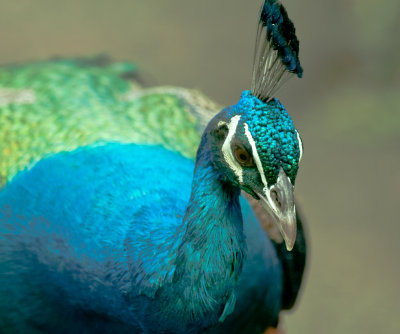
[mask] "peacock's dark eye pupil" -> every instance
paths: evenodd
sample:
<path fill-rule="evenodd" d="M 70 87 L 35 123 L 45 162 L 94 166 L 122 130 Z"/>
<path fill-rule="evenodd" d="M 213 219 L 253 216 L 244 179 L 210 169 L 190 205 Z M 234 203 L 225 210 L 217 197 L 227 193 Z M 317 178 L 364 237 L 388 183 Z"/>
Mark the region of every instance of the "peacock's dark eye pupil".
<path fill-rule="evenodd" d="M 253 162 L 251 155 L 243 148 L 241 147 L 236 147 L 234 151 L 234 154 L 237 161 L 243 166 L 249 167 L 254 165 Z"/>

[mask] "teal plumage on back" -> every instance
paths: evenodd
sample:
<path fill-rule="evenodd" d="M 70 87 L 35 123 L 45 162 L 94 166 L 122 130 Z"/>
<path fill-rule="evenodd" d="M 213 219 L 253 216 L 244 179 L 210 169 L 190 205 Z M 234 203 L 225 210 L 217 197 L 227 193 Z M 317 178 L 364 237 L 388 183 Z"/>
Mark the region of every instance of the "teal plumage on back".
<path fill-rule="evenodd" d="M 143 89 L 135 80 L 136 69 L 132 64 L 111 62 L 103 59 L 59 60 L 7 67 L 0 73 L 0 176 L 0 295 L 0 332 L 65 333 L 260 333 L 268 327 L 277 327 L 279 311 L 294 305 L 304 266 L 304 241 L 302 233 L 296 240 L 296 214 L 293 191 L 302 151 L 301 139 L 283 105 L 269 94 L 280 84 L 283 74 L 301 72 L 293 26 L 282 6 L 272 0 L 267 0 L 261 13 L 258 39 L 266 29 L 260 53 L 256 58 L 252 91 L 245 91 L 237 104 L 215 113 L 217 106 L 197 92 L 169 87 Z M 284 243 L 268 238 L 248 202 L 240 195 L 245 191 L 257 206 L 262 206 L 281 233 Z"/>

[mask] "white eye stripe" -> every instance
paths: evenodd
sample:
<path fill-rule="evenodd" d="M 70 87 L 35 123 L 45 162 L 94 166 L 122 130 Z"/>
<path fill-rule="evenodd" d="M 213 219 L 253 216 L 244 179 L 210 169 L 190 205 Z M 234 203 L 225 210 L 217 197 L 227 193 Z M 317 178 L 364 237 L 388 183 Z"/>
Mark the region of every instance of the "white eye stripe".
<path fill-rule="evenodd" d="M 302 141 L 299 134 L 297 130 L 296 129 L 297 139 L 298 141 L 300 154 L 299 155 L 299 163 L 301 159 L 303 154 L 303 146 Z"/>
<path fill-rule="evenodd" d="M 238 178 L 240 183 L 243 183 L 243 170 L 239 163 L 236 160 L 233 155 L 231 147 L 231 141 L 236 131 L 239 121 L 241 117 L 240 115 L 235 115 L 231 120 L 227 125 L 227 126 L 229 130 L 228 134 L 222 147 L 222 152 L 225 160 L 229 166 L 231 168 Z M 218 122 L 218 126 L 223 125 L 222 122 Z"/>
<path fill-rule="evenodd" d="M 257 151 L 255 142 L 248 128 L 248 124 L 244 123 L 245 130 L 245 134 L 247 138 L 252 149 L 252 155 L 262 180 L 264 187 L 268 188 L 268 184 L 265 175 L 260 158 Z"/>

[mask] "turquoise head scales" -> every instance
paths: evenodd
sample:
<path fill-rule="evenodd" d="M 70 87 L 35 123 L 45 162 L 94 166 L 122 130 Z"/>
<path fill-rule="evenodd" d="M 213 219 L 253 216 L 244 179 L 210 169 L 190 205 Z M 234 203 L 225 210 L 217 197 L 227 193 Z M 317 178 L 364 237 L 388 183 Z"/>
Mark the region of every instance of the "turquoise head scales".
<path fill-rule="evenodd" d="M 302 148 L 301 140 L 290 116 L 279 100 L 275 98 L 267 102 L 262 101 L 256 97 L 249 91 L 244 91 L 238 103 L 229 108 L 227 116 L 237 115 L 241 115 L 241 120 L 248 124 L 249 131 L 254 139 L 256 146 L 265 174 L 269 186 L 275 184 L 281 167 L 294 185 L 295 180 L 299 166 L 299 162 L 301 158 Z"/>

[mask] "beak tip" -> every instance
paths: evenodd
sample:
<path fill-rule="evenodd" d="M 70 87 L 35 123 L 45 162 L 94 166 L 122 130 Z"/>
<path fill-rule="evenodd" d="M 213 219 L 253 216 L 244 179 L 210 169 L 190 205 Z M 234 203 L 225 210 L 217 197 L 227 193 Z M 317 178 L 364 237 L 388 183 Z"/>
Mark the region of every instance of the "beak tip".
<path fill-rule="evenodd" d="M 287 251 L 292 251 L 292 250 L 294 246 L 294 242 L 292 242 L 290 243 L 285 240 L 285 243 Z"/>
<path fill-rule="evenodd" d="M 296 225 L 296 221 L 293 221 L 289 224 L 281 222 L 280 226 L 281 228 L 281 233 L 284 239 L 287 251 L 291 251 L 293 249 L 296 239 L 296 231 L 297 233 Z"/>

